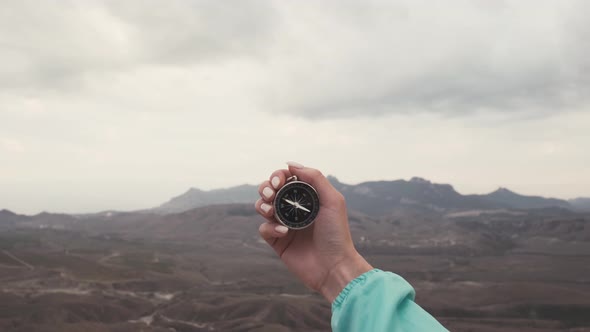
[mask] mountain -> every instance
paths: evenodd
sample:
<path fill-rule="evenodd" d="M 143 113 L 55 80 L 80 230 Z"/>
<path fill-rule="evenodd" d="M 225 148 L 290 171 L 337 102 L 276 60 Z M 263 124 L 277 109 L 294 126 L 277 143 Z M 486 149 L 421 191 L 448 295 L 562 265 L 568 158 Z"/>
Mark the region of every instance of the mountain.
<path fill-rule="evenodd" d="M 14 219 L 18 219 L 18 215 L 9 210 L 3 209 L 4 210 L 0 210 L 0 222 L 10 222 L 16 220 Z"/>
<path fill-rule="evenodd" d="M 503 205 L 490 202 L 479 197 L 460 195 L 450 184 L 436 184 L 422 178 L 414 177 L 410 181 L 403 180 L 366 182 L 355 185 L 342 184 L 336 177 L 328 176 L 332 185 L 344 195 L 350 208 L 374 216 L 385 215 L 391 213 L 395 207 L 402 205 L 411 205 L 432 210 L 457 209 L 490 209 L 503 207 Z"/>
<path fill-rule="evenodd" d="M 581 198 L 571 199 L 568 201 L 570 205 L 574 207 L 574 209 L 581 211 L 586 211 L 590 212 L 590 198 L 586 197 L 579 197 Z"/>
<path fill-rule="evenodd" d="M 479 196 L 490 202 L 496 203 L 499 205 L 503 205 L 510 208 L 521 209 L 532 209 L 553 207 L 570 209 L 573 207 L 567 201 L 553 198 L 546 198 L 538 196 L 527 196 L 521 195 L 504 188 L 500 188 L 489 194 Z"/>
<path fill-rule="evenodd" d="M 349 185 L 339 182 L 337 178 L 329 175 L 329 179 L 335 188 L 342 192 L 347 200 L 347 204 L 351 208 L 373 216 L 385 215 L 391 212 L 394 208 L 404 205 L 412 205 L 436 211 L 459 209 L 529 209 L 550 208 L 564 208 L 571 209 L 572 207 L 567 201 L 558 199 L 535 196 L 526 196 L 515 193 L 505 188 L 501 188 L 487 195 L 463 195 L 459 193 L 449 184 L 437 184 L 419 177 L 414 177 L 408 181 L 402 180 L 388 181 L 366 182 L 356 185 Z"/>
<path fill-rule="evenodd" d="M 266 220 L 257 214 L 252 203 L 257 198 L 256 187 L 242 186 L 251 197 L 244 197 L 246 204 L 217 204 L 222 201 L 238 197 L 232 188 L 207 192 L 194 189 L 162 205 L 214 204 L 175 213 L 160 213 L 156 209 L 132 212 L 105 211 L 86 215 L 43 213 L 32 216 L 22 216 L 6 210 L 0 210 L 0 314 L 0 331 L 28 332 L 43 331 L 224 331 L 329 331 L 330 304 L 308 290 L 294 277 L 258 234 L 258 226 Z M 453 331 L 581 331 L 590 326 L 588 297 L 590 293 L 590 215 L 562 209 L 544 208 L 564 203 L 558 200 L 524 196 L 505 190 L 484 195 L 460 195 L 451 185 L 438 184 L 419 178 L 408 180 L 367 182 L 349 186 L 330 176 L 330 180 L 348 199 L 351 236 L 358 250 L 373 266 L 405 276 L 421 295 L 421 304 Z M 523 210 L 509 210 L 509 206 L 542 207 Z M 3 231 L 3 224 L 13 224 L 17 228 Z"/>
<path fill-rule="evenodd" d="M 27 221 L 28 217 L 23 215 L 19 215 L 11 211 L 4 209 L 0 211 L 0 228 L 5 227 L 10 227 L 14 226 L 18 223 L 23 221 Z"/>
<path fill-rule="evenodd" d="M 459 193 L 449 184 L 438 184 L 419 177 L 414 177 L 409 180 L 377 181 L 365 182 L 353 185 L 343 183 L 333 176 L 328 176 L 329 182 L 345 196 L 349 208 L 371 216 L 382 216 L 391 214 L 396 209 L 403 206 L 432 211 L 483 209 L 481 210 L 500 209 L 572 208 L 571 204 L 564 200 L 534 196 L 524 196 L 503 188 L 485 195 L 463 195 Z M 220 204 L 233 204 L 237 203 L 252 204 L 258 199 L 257 187 L 252 185 L 244 185 L 229 188 L 205 191 L 193 187 L 185 193 L 153 209 L 146 211 L 150 213 L 167 214 L 187 211 L 199 207 Z"/>
<path fill-rule="evenodd" d="M 0 227 L 5 226 L 12 227 L 29 228 L 69 229 L 79 222 L 79 217 L 73 215 L 53 213 L 44 212 L 31 216 L 19 215 L 7 210 L 0 210 Z"/>
<path fill-rule="evenodd" d="M 220 204 L 245 203 L 252 203 L 256 201 L 258 197 L 258 187 L 253 185 L 242 185 L 229 188 L 204 191 L 193 187 L 183 194 L 173 198 L 167 202 L 154 209 L 151 209 L 152 212 L 164 214 L 187 211 L 199 207 Z"/>
<path fill-rule="evenodd" d="M 408 181 L 402 180 L 366 182 L 355 185 L 350 185 L 339 182 L 336 177 L 327 176 L 337 190 L 341 191 L 347 200 L 348 206 L 352 209 L 369 215 L 378 216 L 391 213 L 396 206 L 406 205 L 433 210 L 448 209 L 488 209 L 504 207 L 505 205 L 487 201 L 479 197 L 461 195 L 449 184 L 436 184 L 421 178 L 415 177 Z M 243 185 L 235 187 L 208 191 L 192 188 L 185 193 L 153 209 L 147 211 L 163 214 L 167 214 L 186 211 L 199 207 L 218 204 L 248 203 L 252 204 L 258 199 L 257 186 Z"/>

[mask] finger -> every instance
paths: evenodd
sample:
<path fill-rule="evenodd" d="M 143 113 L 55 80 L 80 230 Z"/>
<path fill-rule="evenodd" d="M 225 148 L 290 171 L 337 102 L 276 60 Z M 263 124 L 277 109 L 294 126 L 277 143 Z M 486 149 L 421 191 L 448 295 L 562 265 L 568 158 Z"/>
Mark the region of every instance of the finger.
<path fill-rule="evenodd" d="M 274 190 L 277 190 L 282 187 L 285 183 L 287 178 L 291 177 L 291 173 L 287 170 L 285 169 L 281 169 L 274 172 L 272 174 L 269 178 L 270 182 L 271 185 Z"/>
<path fill-rule="evenodd" d="M 274 221 L 274 209 L 272 205 L 268 203 L 263 201 L 262 199 L 258 199 L 255 204 L 256 211 L 262 216 L 266 218 L 270 221 Z"/>
<path fill-rule="evenodd" d="M 289 170 L 293 175 L 297 176 L 299 180 L 306 182 L 313 186 L 317 191 L 322 204 L 329 204 L 336 203 L 337 201 L 342 199 L 342 195 L 333 187 L 329 181 L 319 170 L 307 167 L 295 162 L 288 162 Z"/>
<path fill-rule="evenodd" d="M 267 202 L 271 202 L 274 197 L 275 193 L 271 186 L 270 181 L 266 180 L 260 184 L 258 190 L 259 194 L 264 201 Z"/>
<path fill-rule="evenodd" d="M 285 226 L 276 223 L 266 222 L 259 225 L 259 231 L 260 235 L 269 245 L 273 246 L 278 238 L 285 237 L 288 233 L 288 228 Z"/>

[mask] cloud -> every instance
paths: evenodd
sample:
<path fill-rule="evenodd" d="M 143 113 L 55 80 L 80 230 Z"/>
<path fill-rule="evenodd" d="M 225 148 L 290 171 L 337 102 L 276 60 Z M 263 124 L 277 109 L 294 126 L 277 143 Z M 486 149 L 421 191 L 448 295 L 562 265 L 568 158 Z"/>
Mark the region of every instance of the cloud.
<path fill-rule="evenodd" d="M 14 1 L 4 5 L 0 17 L 0 96 L 15 93 L 34 97 L 45 94 L 68 95 L 72 98 L 101 97 L 104 90 L 123 85 L 128 89 L 152 91 L 151 81 L 161 89 L 175 89 L 180 78 L 187 95 L 207 90 L 207 80 L 224 81 L 235 90 L 247 91 L 256 108 L 271 113 L 289 114 L 306 118 L 377 116 L 389 114 L 434 113 L 456 116 L 485 112 L 552 114 L 589 104 L 590 88 L 590 23 L 583 13 L 590 11 L 587 1 L 458 1 L 433 4 L 429 2 L 404 0 L 390 1 L 362 1 L 284 2 L 260 0 L 229 2 L 210 0 L 191 2 L 176 0 L 163 3 L 151 1 L 62 1 L 58 2 Z M 167 101 L 154 102 L 150 92 L 144 101 L 136 99 L 128 109 L 167 109 Z M 124 91 L 115 91 L 112 98 L 130 99 Z"/>
<path fill-rule="evenodd" d="M 243 1 L 228 3 L 212 0 L 191 2 L 176 0 L 163 4 L 159 1 L 138 1 L 132 2 L 110 1 L 108 9 L 111 14 L 129 27 L 130 37 L 138 43 L 139 52 L 149 61 L 178 65 L 209 61 L 218 62 L 228 58 L 237 58 L 245 56 L 262 56 L 261 52 L 271 41 L 277 19 L 272 6 L 268 1 Z"/>
<path fill-rule="evenodd" d="M 463 1 L 432 4 L 412 1 L 368 2 L 361 9 L 351 5 L 350 10 L 361 14 L 352 19 L 353 14 L 321 3 L 314 5 L 294 5 L 286 15 L 294 22 L 306 17 L 305 26 L 293 23 L 288 28 L 290 38 L 278 47 L 285 56 L 277 59 L 273 68 L 274 90 L 269 100 L 270 108 L 311 118 L 336 117 L 398 113 L 431 112 L 457 116 L 484 111 L 512 113 L 517 112 L 555 113 L 587 104 L 590 93 L 590 47 L 588 42 L 590 23 L 580 13 L 590 9 L 586 2 L 559 3 L 543 1 L 511 1 L 495 2 Z M 288 49 L 301 50 L 290 56 Z"/>
<path fill-rule="evenodd" d="M 501 184 L 521 192 L 562 196 L 587 195 L 589 155 L 583 151 L 589 140 L 590 23 L 586 18 L 590 1 L 519 0 L 501 1 L 462 0 L 439 2 L 420 0 L 365 1 L 337 0 L 315 1 L 165 1 L 42 1 L 3 1 L 0 22 L 0 203 L 20 211 L 60 210 L 69 211 L 143 208 L 158 204 L 192 186 L 208 189 L 260 181 L 285 160 L 296 160 L 352 182 L 418 176 L 459 185 L 466 192 L 487 192 Z M 81 197 L 79 192 L 91 192 L 103 198 Z"/>
<path fill-rule="evenodd" d="M 163 65 L 180 67 L 196 63 L 218 63 L 228 59 L 260 55 L 273 36 L 273 8 L 265 1 L 241 1 L 230 4 L 212 0 L 192 2 L 175 0 L 164 3 L 157 1 L 85 1 L 36 2 L 24 0 L 3 4 L 3 9 L 0 13 L 0 89 L 5 90 L 34 93 L 45 92 L 65 93 L 70 92 L 79 93 L 90 79 L 110 73 L 114 75 L 135 70 L 139 67 Z"/>

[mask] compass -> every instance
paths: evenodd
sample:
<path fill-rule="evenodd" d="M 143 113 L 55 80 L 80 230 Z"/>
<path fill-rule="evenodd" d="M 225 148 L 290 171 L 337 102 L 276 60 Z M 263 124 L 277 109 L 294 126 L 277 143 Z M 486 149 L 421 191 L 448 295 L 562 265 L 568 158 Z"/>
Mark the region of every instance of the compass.
<path fill-rule="evenodd" d="M 275 218 L 278 222 L 291 229 L 297 230 L 305 228 L 312 224 L 316 217 L 320 209 L 319 198 L 317 192 L 312 186 L 305 182 L 298 180 L 295 175 L 287 179 L 287 183 L 275 194 L 274 204 Z"/>

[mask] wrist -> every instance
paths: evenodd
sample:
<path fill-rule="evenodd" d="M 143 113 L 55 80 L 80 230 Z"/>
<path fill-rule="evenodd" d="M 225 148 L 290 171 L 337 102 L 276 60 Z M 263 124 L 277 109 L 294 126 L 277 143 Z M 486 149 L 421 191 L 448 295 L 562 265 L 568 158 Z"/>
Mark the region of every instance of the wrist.
<path fill-rule="evenodd" d="M 327 275 L 319 290 L 323 297 L 331 303 L 332 303 L 344 288 L 353 280 L 359 276 L 373 269 L 373 267 L 357 252 L 355 250 L 353 254 L 344 258 L 336 264 L 329 270 Z"/>

